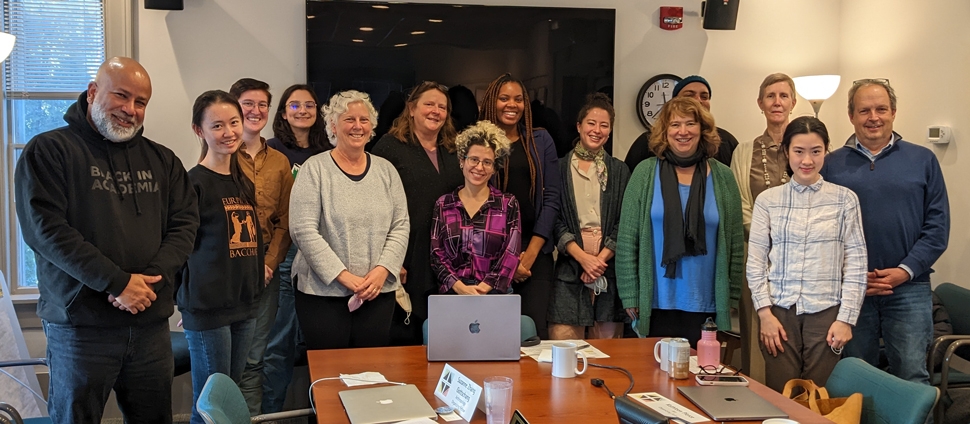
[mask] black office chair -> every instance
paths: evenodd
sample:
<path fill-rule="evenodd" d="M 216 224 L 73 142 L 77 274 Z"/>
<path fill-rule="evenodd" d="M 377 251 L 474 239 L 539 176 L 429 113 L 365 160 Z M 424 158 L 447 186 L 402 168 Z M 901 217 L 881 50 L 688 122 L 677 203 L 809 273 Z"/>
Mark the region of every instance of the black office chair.
<path fill-rule="evenodd" d="M 927 359 L 927 368 L 930 374 L 931 384 L 938 387 L 940 391 L 940 401 L 936 404 L 933 414 L 935 423 L 943 423 L 945 409 L 949 400 L 948 390 L 960 388 L 970 388 L 970 375 L 951 369 L 951 361 L 956 354 L 970 352 L 970 290 L 948 283 L 944 283 L 939 286 L 934 291 L 943 304 L 952 326 L 952 335 L 944 335 L 936 338 L 931 346 Z M 940 370 L 936 370 L 936 362 L 941 362 Z M 941 346 L 946 346 L 945 351 Z"/>

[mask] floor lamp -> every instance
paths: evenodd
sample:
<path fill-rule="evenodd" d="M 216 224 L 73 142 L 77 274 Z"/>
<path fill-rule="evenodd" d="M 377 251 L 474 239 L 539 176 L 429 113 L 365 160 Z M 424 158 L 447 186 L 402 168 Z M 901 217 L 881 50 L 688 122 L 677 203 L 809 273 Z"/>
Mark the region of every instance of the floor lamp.
<path fill-rule="evenodd" d="M 795 84 L 795 88 L 799 95 L 809 101 L 813 108 L 815 113 L 815 117 L 817 120 L 819 111 L 823 102 L 834 94 L 839 85 L 841 77 L 838 75 L 815 75 L 813 76 L 805 76 L 793 78 Z"/>

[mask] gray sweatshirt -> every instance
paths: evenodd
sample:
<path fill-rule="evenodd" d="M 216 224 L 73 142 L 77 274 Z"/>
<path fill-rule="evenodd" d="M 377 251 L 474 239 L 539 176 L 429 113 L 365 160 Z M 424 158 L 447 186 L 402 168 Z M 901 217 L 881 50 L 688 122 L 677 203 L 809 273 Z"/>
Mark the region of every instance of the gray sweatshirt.
<path fill-rule="evenodd" d="M 359 181 L 354 181 L 337 166 L 331 155 L 331 151 L 316 155 L 304 162 L 293 187 L 290 199 L 290 233 L 293 241 L 299 248 L 292 267 L 292 274 L 300 292 L 320 296 L 349 296 L 354 293 L 335 280 L 343 269 L 361 278 L 378 265 L 390 271 L 381 293 L 395 291 L 400 285 L 399 276 L 407 247 L 410 226 L 404 189 L 397 171 L 386 159 L 371 155 L 368 169 Z"/>

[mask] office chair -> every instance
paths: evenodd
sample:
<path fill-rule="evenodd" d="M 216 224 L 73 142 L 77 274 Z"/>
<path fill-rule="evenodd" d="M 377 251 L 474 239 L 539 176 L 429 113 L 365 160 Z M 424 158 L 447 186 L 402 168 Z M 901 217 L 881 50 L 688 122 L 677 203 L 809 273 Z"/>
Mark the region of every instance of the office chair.
<path fill-rule="evenodd" d="M 941 399 L 934 409 L 934 423 L 943 424 L 945 405 L 949 389 L 970 387 L 970 375 L 951 369 L 951 361 L 958 349 L 962 352 L 970 348 L 960 348 L 964 346 L 970 346 L 970 290 L 961 287 L 950 283 L 942 283 L 934 291 L 943 304 L 953 329 L 952 334 L 937 337 L 932 344 L 927 357 L 927 368 L 929 372 L 931 384 L 939 387 Z M 945 351 L 942 356 L 942 365 L 938 373 L 935 368 L 942 346 L 946 346 Z"/>
<path fill-rule="evenodd" d="M 264 414 L 250 417 L 246 401 L 236 383 L 225 374 L 216 373 L 209 376 L 196 403 L 196 408 L 206 424 L 243 424 L 267 422 L 314 415 L 312 409 L 304 409 L 268 414 Z"/>
<path fill-rule="evenodd" d="M 860 424 L 909 424 L 925 422 L 937 401 L 940 391 L 935 387 L 903 380 L 873 366 L 858 358 L 846 358 L 839 361 L 829 378 L 825 386 L 831 397 L 847 397 L 855 393 L 862 393 L 864 398 Z"/>

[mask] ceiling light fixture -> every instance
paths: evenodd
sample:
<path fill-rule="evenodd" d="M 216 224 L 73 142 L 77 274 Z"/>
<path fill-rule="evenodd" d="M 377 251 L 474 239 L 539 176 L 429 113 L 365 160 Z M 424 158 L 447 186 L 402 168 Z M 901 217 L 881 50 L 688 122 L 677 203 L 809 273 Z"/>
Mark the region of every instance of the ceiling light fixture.
<path fill-rule="evenodd" d="M 434 23 L 441 23 L 444 21 L 440 19 L 428 19 L 429 22 Z"/>
<path fill-rule="evenodd" d="M 360 27 L 359 30 L 362 31 L 369 32 L 375 30 L 371 27 Z"/>
<path fill-rule="evenodd" d="M 417 31 L 413 31 L 409 34 L 414 35 L 421 35 L 425 34 L 425 31 L 420 31 L 421 30 Z"/>
<path fill-rule="evenodd" d="M 365 41 L 361 39 L 352 39 L 352 42 L 358 43 L 362 43 Z"/>
<path fill-rule="evenodd" d="M 402 47 L 407 46 L 407 43 L 402 43 L 398 44 L 395 44 L 394 47 Z"/>
<path fill-rule="evenodd" d="M 372 8 L 377 9 L 389 9 L 389 6 L 385 5 L 372 5 Z"/>

